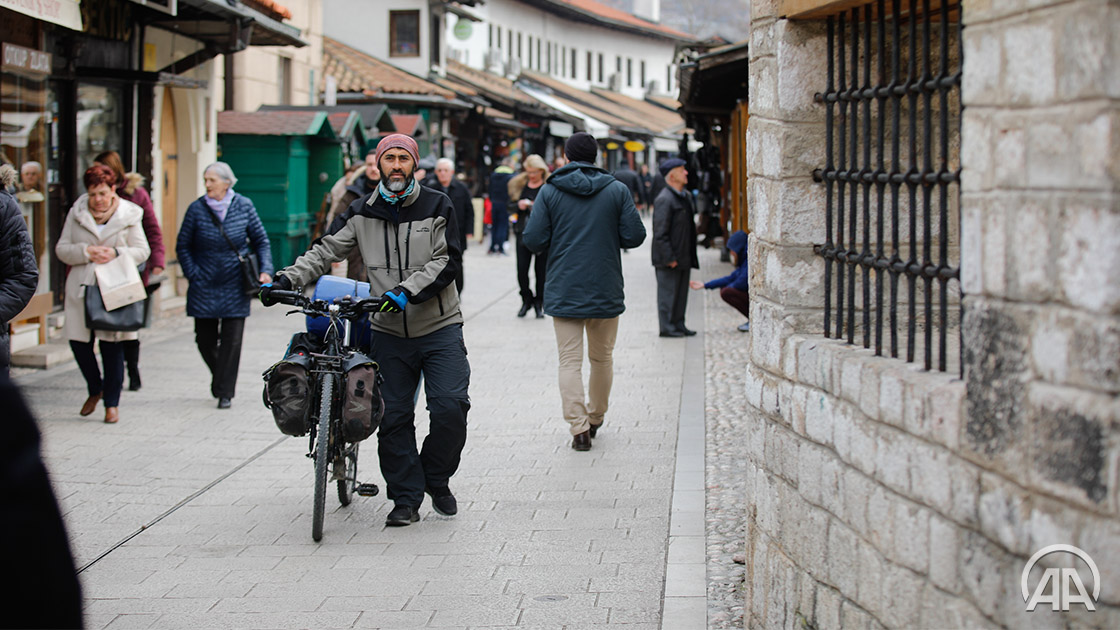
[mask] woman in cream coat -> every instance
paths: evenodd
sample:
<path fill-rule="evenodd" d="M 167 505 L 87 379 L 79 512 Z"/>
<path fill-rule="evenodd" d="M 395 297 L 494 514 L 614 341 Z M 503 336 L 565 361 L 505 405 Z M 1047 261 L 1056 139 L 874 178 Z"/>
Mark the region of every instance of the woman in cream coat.
<path fill-rule="evenodd" d="M 70 266 L 65 288 L 65 332 L 76 361 L 86 381 L 89 396 L 81 408 L 80 415 L 85 416 L 92 414 L 100 400 L 104 399 L 105 423 L 116 423 L 119 419 L 118 407 L 124 375 L 124 361 L 122 341 L 138 339 L 138 332 L 92 331 L 85 326 L 84 296 L 87 286 L 96 286 L 95 268 L 97 263 L 106 263 L 120 255 L 127 255 L 134 261 L 145 261 L 151 253 L 142 225 L 143 210 L 135 204 L 116 196 L 116 175 L 109 167 L 95 163 L 82 177 L 88 191 L 74 203 L 67 216 L 55 251 L 60 261 Z M 99 339 L 104 376 L 97 363 L 93 349 L 93 338 Z"/>

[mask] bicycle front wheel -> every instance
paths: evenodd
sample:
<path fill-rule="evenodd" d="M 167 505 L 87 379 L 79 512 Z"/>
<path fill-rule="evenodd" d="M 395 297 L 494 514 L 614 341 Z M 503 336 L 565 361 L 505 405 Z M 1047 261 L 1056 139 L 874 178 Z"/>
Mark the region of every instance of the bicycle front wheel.
<path fill-rule="evenodd" d="M 332 407 L 335 385 L 335 374 L 326 373 L 321 376 L 322 387 L 320 398 L 320 405 L 316 439 L 315 461 L 314 502 L 312 524 L 312 532 L 313 540 L 317 542 L 321 540 L 322 536 L 326 496 L 327 478 L 330 461 L 330 454 L 329 450 Z"/>

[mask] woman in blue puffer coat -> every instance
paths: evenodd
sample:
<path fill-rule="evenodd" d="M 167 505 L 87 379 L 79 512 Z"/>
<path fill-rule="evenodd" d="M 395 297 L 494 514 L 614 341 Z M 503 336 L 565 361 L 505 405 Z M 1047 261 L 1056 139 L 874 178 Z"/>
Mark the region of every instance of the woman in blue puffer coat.
<path fill-rule="evenodd" d="M 204 170 L 204 182 L 207 192 L 189 206 L 178 235 L 176 251 L 182 271 L 190 282 L 187 295 L 187 314 L 195 319 L 196 342 L 203 359 L 212 373 L 211 392 L 218 401 L 218 409 L 229 409 L 235 392 L 245 318 L 249 316 L 251 297 L 243 291 L 239 260 L 229 241 L 244 255 L 256 256 L 260 271 L 259 282 L 270 283 L 273 270 L 269 239 L 251 200 L 232 189 L 237 180 L 228 164 L 216 161 Z"/>

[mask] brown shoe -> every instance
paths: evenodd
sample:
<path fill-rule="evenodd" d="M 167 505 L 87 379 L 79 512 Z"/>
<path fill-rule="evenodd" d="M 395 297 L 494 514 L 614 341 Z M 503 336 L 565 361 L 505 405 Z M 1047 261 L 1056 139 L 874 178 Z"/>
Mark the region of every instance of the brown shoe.
<path fill-rule="evenodd" d="M 575 435 L 573 435 L 572 448 L 577 451 L 589 451 L 592 446 L 590 434 L 590 431 L 585 431 Z"/>
<path fill-rule="evenodd" d="M 591 438 L 595 438 L 599 429 L 603 425 L 601 423 L 597 425 L 595 424 L 591 424 L 589 429 L 589 433 Z"/>
<path fill-rule="evenodd" d="M 101 399 L 103 395 L 99 394 L 89 396 L 81 408 L 80 413 L 81 416 L 88 416 L 94 412 L 98 403 Z"/>
<path fill-rule="evenodd" d="M 106 407 L 105 411 L 105 415 L 104 422 L 111 424 L 117 423 L 119 419 L 118 407 Z"/>

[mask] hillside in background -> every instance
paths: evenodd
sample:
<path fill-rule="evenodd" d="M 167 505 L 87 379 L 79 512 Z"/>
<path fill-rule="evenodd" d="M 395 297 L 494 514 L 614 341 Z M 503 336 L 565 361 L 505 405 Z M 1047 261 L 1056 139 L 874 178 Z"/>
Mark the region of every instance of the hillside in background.
<path fill-rule="evenodd" d="M 702 39 L 718 35 L 732 42 L 744 40 L 749 37 L 749 0 L 677 0 L 661 2 L 661 23 L 694 35 Z M 604 4 L 630 13 L 633 9 L 633 0 L 598 0 Z"/>

